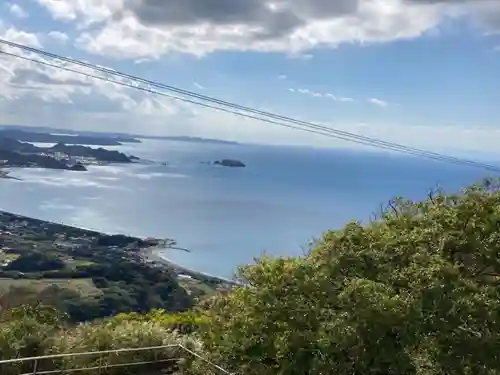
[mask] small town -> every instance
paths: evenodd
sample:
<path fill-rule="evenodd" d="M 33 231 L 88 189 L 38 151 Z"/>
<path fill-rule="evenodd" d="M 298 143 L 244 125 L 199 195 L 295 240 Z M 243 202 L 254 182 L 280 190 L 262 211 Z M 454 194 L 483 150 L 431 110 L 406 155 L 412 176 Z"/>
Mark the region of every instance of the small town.
<path fill-rule="evenodd" d="M 24 295 L 28 289 L 42 295 L 55 286 L 58 290 L 58 295 L 73 292 L 73 298 L 85 306 L 97 303 L 102 311 L 93 312 L 97 317 L 110 309 L 137 311 L 137 306 L 124 307 L 119 298 L 125 298 L 128 302 L 131 287 L 137 293 L 135 284 L 141 280 L 152 287 L 164 283 L 179 285 L 178 295 L 186 294 L 179 301 L 179 308 L 189 307 L 196 298 L 215 293 L 216 290 L 228 290 L 233 284 L 232 282 L 196 272 L 172 263 L 158 255 L 159 249 L 165 251 L 175 246 L 175 241 L 168 239 L 146 238 L 142 239 L 119 234 L 112 235 L 32 218 L 0 211 L 0 310 L 6 306 L 2 306 L 2 298 L 13 300 L 13 296 Z M 154 300 L 148 308 L 162 308 L 165 304 L 160 300 Z M 105 297 L 110 293 L 116 295 L 118 289 L 121 297 L 110 302 Z M 146 294 L 153 293 L 144 284 Z M 114 305 L 105 307 L 104 300 Z M 75 320 L 81 319 L 75 316 Z"/>
<path fill-rule="evenodd" d="M 0 130 L 0 168 L 4 171 L 0 174 L 0 178 L 7 178 L 8 174 L 8 168 L 43 168 L 86 172 L 89 165 L 105 165 L 111 163 L 131 163 L 140 159 L 132 155 L 127 155 L 115 150 L 108 150 L 101 147 L 97 148 L 82 145 L 79 143 L 89 140 L 76 137 L 71 137 L 75 143 L 67 144 L 60 141 L 69 138 L 50 134 L 34 133 L 19 131 Z M 40 137 L 47 141 L 50 140 L 55 144 L 49 147 L 39 147 L 29 142 L 34 137 L 35 140 Z M 106 143 L 110 140 L 103 139 L 94 142 Z"/>

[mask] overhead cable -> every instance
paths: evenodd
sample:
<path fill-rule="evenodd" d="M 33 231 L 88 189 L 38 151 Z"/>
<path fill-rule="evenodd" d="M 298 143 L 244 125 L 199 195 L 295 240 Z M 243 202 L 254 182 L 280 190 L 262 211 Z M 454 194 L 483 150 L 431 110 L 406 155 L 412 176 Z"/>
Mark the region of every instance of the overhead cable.
<path fill-rule="evenodd" d="M 180 94 L 188 97 L 182 97 L 161 92 L 147 88 L 72 69 L 65 66 L 50 63 L 32 58 L 2 51 L 3 54 L 40 64 L 68 71 L 85 76 L 144 91 L 154 94 L 229 113 L 277 125 L 318 134 L 347 141 L 422 157 L 456 164 L 472 166 L 500 172 L 500 168 L 498 167 L 474 161 L 455 157 L 372 138 L 308 122 L 273 113 L 251 108 L 193 92 L 110 69 L 48 52 L 35 48 L 0 39 L 0 44 L 6 45 L 71 64 L 85 67 L 95 71 L 127 79 L 133 82 L 137 82 Z M 201 101 L 212 103 L 217 105 L 206 104 Z M 187 99 L 193 98 L 198 100 Z"/>

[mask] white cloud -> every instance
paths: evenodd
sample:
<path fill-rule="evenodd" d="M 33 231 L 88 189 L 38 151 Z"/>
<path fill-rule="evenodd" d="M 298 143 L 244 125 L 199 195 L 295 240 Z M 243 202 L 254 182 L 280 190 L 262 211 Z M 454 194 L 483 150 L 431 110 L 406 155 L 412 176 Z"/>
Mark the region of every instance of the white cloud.
<path fill-rule="evenodd" d="M 353 147 L 353 143 L 282 127 L 204 108 L 200 108 L 120 87 L 109 83 L 94 81 L 66 72 L 35 66 L 31 66 L 27 63 L 0 59 L 0 63 L 7 66 L 7 70 L 0 70 L 0 81 L 7 83 L 0 88 L 0 97 L 9 98 L 8 102 L 0 100 L 0 122 L 33 125 L 54 125 L 76 129 L 91 130 L 103 130 L 103 123 L 106 130 L 135 133 L 177 135 L 192 135 L 236 140 L 240 141 L 276 144 L 310 144 L 327 147 Z M 439 151 L 473 150 L 496 151 L 497 147 L 495 140 L 500 136 L 500 130 L 481 128 L 468 129 L 457 127 L 441 127 L 408 126 L 385 124 L 356 124 L 339 122 L 323 123 L 321 124 L 341 130 L 376 138 Z M 61 180 L 46 180 L 38 182 L 48 184 L 60 184 Z M 14 77 L 16 83 L 22 87 L 10 87 Z M 29 67 L 36 73 L 25 74 Z M 454 139 L 450 139 L 449 134 L 455 134 Z M 24 111 L 28 106 L 31 111 Z M 13 78 L 9 72 L 15 73 Z M 456 141 L 463 139 L 467 142 Z"/>
<path fill-rule="evenodd" d="M 74 21 L 78 20 L 80 23 L 79 27 L 87 27 L 95 23 L 101 22 L 110 19 L 124 6 L 125 0 L 36 0 L 40 5 L 45 7 L 52 15 L 56 20 L 65 21 Z"/>
<path fill-rule="evenodd" d="M 296 92 L 307 95 L 318 98 L 324 97 L 322 93 L 312 91 L 308 89 L 302 89 L 300 88 L 296 90 Z"/>
<path fill-rule="evenodd" d="M 50 0 L 38 0 L 39 3 L 47 8 L 55 19 L 69 21 L 73 20 L 77 17 L 76 6 L 75 2 L 68 1 Z"/>
<path fill-rule="evenodd" d="M 174 52 L 187 53 L 200 56 L 217 51 L 256 51 L 283 52 L 291 57 L 306 58 L 312 57 L 311 51 L 317 47 L 334 48 L 343 43 L 356 43 L 365 44 L 415 38 L 433 31 L 446 18 L 468 18 L 487 31 L 500 31 L 500 2 L 496 0 L 342 0 L 281 0 L 274 2 L 267 0 L 219 0 L 209 7 L 204 6 L 206 0 L 173 0 L 160 2 L 156 0 L 36 0 L 50 12 L 55 19 L 70 22 L 76 22 L 82 32 L 78 40 L 79 46 L 93 53 L 137 60 L 146 59 L 156 59 L 165 54 Z"/>
<path fill-rule="evenodd" d="M 25 18 L 29 17 L 29 15 L 20 5 L 13 3 L 8 4 L 8 5 L 10 13 L 16 17 L 21 18 Z"/>
<path fill-rule="evenodd" d="M 331 99 L 335 101 L 342 102 L 353 102 L 354 100 L 353 98 L 347 97 L 339 97 L 332 94 L 330 93 L 328 93 L 324 95 L 326 96 L 326 97 Z"/>
<path fill-rule="evenodd" d="M 183 135 L 191 135 L 270 144 L 292 144 L 313 145 L 327 147 L 359 147 L 354 144 L 336 139 L 285 128 L 270 124 L 204 108 L 200 108 L 101 82 L 93 82 L 70 73 L 32 66 L 39 75 L 25 75 L 22 69 L 26 69 L 26 65 L 11 63 L 6 67 L 18 77 L 24 78 L 26 88 L 8 91 L 13 78 L 6 70 L 0 70 L 0 81 L 8 83 L 0 88 L 0 98 L 6 94 L 17 95 L 17 99 L 6 101 L 0 100 L 0 123 L 17 123 L 31 125 L 54 125 L 76 129 L 91 130 L 101 130 L 148 134 Z M 482 151 L 497 152 L 496 140 L 500 137 L 500 130 L 479 127 L 475 128 L 419 126 L 388 124 L 370 124 L 335 122 L 324 122 L 320 124 L 348 132 L 442 152 L 454 152 L 467 150 L 471 152 Z M 61 93 L 60 99 L 48 96 L 47 92 Z M 62 182 L 49 180 L 39 183 L 58 184 Z M 61 99 L 70 98 L 75 105 Z M 10 62 L 0 59 L 4 66 Z M 456 135 L 452 140 L 448 134 Z M 28 106 L 31 111 L 24 111 Z M 293 118 L 297 114 L 290 113 Z M 308 119 L 314 121 L 314 116 Z"/>
<path fill-rule="evenodd" d="M 382 107 L 387 107 L 389 103 L 386 101 L 375 98 L 371 98 L 367 101 L 375 105 Z"/>
<path fill-rule="evenodd" d="M 66 43 L 69 39 L 68 35 L 62 32 L 58 31 L 52 31 L 48 33 L 49 37 L 61 43 Z"/>
<path fill-rule="evenodd" d="M 399 0 L 359 0 L 359 7 L 348 16 L 320 17 L 312 18 L 291 32 L 263 39 L 253 30 L 251 23 L 235 25 L 202 23 L 194 27 L 190 24 L 174 23 L 169 29 L 159 24 L 145 23 L 129 12 L 123 11 L 123 0 L 37 0 L 59 20 L 74 22 L 79 28 L 78 46 L 105 55 L 129 57 L 148 61 L 173 51 L 202 55 L 213 51 L 228 50 L 252 50 L 285 52 L 291 56 L 306 55 L 305 51 L 318 47 L 334 47 L 343 42 L 379 42 L 418 36 L 437 25 L 449 7 L 441 5 L 408 5 Z M 345 142 L 275 126 L 181 103 L 58 70 L 0 56 L 0 123 L 22 123 L 32 125 L 67 125 L 73 128 L 152 134 L 192 135 L 268 143 L 289 143 L 344 147 L 352 145 Z M 419 147 L 427 147 L 439 150 L 466 147 L 497 150 L 492 139 L 498 139 L 499 131 L 480 127 L 472 134 L 466 129 L 456 127 L 443 130 L 430 127 L 407 126 L 380 124 L 363 125 L 350 122 L 327 124 L 343 130 L 373 136 Z M 41 48 L 39 35 L 0 26 L 0 37 Z M 290 92 L 347 103 L 353 101 L 351 97 L 301 88 L 289 88 Z M 450 141 L 449 135 L 452 130 L 457 136 L 466 135 L 467 142 Z M 390 104 L 383 100 L 372 97 L 368 102 L 383 107 Z M 53 31 L 47 35 L 58 40 Z M 313 0 L 301 0 L 305 5 Z"/>
<path fill-rule="evenodd" d="M 287 78 L 287 76 L 283 74 L 281 75 L 280 75 L 277 77 L 281 80 L 286 80 Z"/>
<path fill-rule="evenodd" d="M 296 89 L 290 88 L 287 90 L 293 93 L 298 93 L 311 96 L 317 98 L 326 98 L 331 99 L 337 102 L 342 102 L 346 103 L 349 102 L 353 102 L 354 100 L 353 98 L 347 97 L 337 96 L 331 93 L 324 93 L 312 91 L 308 89 L 301 89 L 303 88 Z"/>
<path fill-rule="evenodd" d="M 347 97 L 341 97 L 336 99 L 340 100 L 338 101 L 345 102 L 353 102 L 354 100 L 353 98 Z"/>
<path fill-rule="evenodd" d="M 160 101 L 154 96 L 112 83 L 97 80 L 67 71 L 4 55 L 0 55 L 0 79 L 2 83 L 0 87 L 0 122 L 7 122 L 39 123 L 43 113 L 49 111 L 55 117 L 51 122 L 59 121 L 57 117 L 64 114 L 71 118 L 70 113 L 114 113 L 123 111 L 141 116 L 149 116 L 153 114 L 159 116 L 176 114 L 180 106 L 167 100 Z M 0 37 L 19 43 L 40 47 L 41 43 L 36 35 L 24 32 L 13 28 L 5 30 L 0 30 Z M 28 57 L 34 57 L 30 54 L 8 47 L 4 47 L 5 51 Z M 54 64 L 54 61 L 35 56 L 37 60 Z M 75 68 L 77 70 L 97 75 L 95 71 L 89 71 L 84 68 Z M 129 83 L 124 79 L 114 77 L 115 81 Z M 26 111 L 27 106 L 31 111 Z M 64 67 L 68 65 L 58 64 Z M 102 125 L 96 125 L 98 129 Z"/>
<path fill-rule="evenodd" d="M 206 88 L 197 82 L 193 82 L 193 85 L 197 88 L 201 90 L 203 90 Z"/>
<path fill-rule="evenodd" d="M 324 93 L 314 91 L 307 89 L 300 88 L 298 89 L 290 88 L 287 90 L 293 93 L 297 93 L 310 96 L 316 98 L 327 98 L 332 100 L 336 102 L 345 103 L 350 103 L 355 101 L 354 98 L 334 95 L 334 94 L 328 92 Z M 388 102 L 380 99 L 375 98 L 366 99 L 368 102 L 381 107 L 386 107 L 390 104 Z"/>
<path fill-rule="evenodd" d="M 317 47 L 335 47 L 341 43 L 361 42 L 368 43 L 417 37 L 438 25 L 443 15 L 443 6 L 425 6 L 410 4 L 402 0 L 332 0 L 328 2 L 316 0 L 281 0 L 282 9 L 273 11 L 263 5 L 265 0 L 240 0 L 237 4 L 231 3 L 233 13 L 211 6 L 209 15 L 201 14 L 208 7 L 195 6 L 196 1 L 153 2 L 145 0 L 132 2 L 121 0 L 62 1 L 56 0 L 38 0 L 57 19 L 77 22 L 83 27 L 91 24 L 95 26 L 81 33 L 78 46 L 94 53 L 132 59 L 149 58 L 158 58 L 165 53 L 174 52 L 190 53 L 199 56 L 216 51 L 227 50 L 244 51 L 248 50 L 284 52 L 293 57 L 310 57 L 308 52 Z M 193 9 L 177 14 L 177 19 L 162 23 L 161 17 L 174 17 L 173 12 L 161 9 L 163 5 L 167 9 L 175 3 L 176 11 L 193 3 Z M 132 8 L 125 4 L 136 4 Z M 218 4 L 228 3 L 221 0 Z"/>
<path fill-rule="evenodd" d="M 308 89 L 297 89 L 297 92 L 319 98 L 323 97 L 323 94 L 321 93 L 312 91 Z"/>
<path fill-rule="evenodd" d="M 0 22 L 0 38 L 6 40 L 16 43 L 25 45 L 37 48 L 41 48 L 42 46 L 41 42 L 36 34 L 27 32 L 11 27 L 7 28 L 1 26 L 3 25 Z M 7 47 L 4 47 L 4 50 L 11 50 Z"/>

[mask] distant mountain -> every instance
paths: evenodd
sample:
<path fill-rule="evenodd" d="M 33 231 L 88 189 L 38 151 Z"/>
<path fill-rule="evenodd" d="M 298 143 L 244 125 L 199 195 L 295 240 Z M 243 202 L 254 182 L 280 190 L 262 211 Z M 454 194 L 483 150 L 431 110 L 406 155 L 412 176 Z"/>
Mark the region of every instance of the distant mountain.
<path fill-rule="evenodd" d="M 5 131 L 19 131 L 30 134 L 35 134 L 32 138 L 42 139 L 42 135 L 53 137 L 51 141 L 25 140 L 25 142 L 38 142 L 57 143 L 57 142 L 77 144 L 100 145 L 106 146 L 113 145 L 118 145 L 121 143 L 141 143 L 140 139 L 151 139 L 190 142 L 235 145 L 240 144 L 237 142 L 217 139 L 188 136 L 152 136 L 136 134 L 119 133 L 111 132 L 101 132 L 85 131 L 47 127 L 41 127 L 18 125 L 0 125 L 0 134 Z M 87 141 L 92 143 L 85 143 L 82 141 Z M 68 139 L 63 137 L 72 137 Z M 11 137 L 20 140 L 19 138 Z"/>
<path fill-rule="evenodd" d="M 234 145 L 238 145 L 239 143 L 234 141 L 230 141 L 215 139 L 197 137 L 183 136 L 145 136 L 137 135 L 135 138 L 164 140 L 177 141 L 187 142 L 206 143 L 221 144 Z"/>
<path fill-rule="evenodd" d="M 0 158 L 3 162 L 3 166 L 10 167 L 34 167 L 52 169 L 61 169 L 68 170 L 72 168 L 65 162 L 46 155 L 32 153 L 28 154 L 2 149 L 0 149 Z"/>
<path fill-rule="evenodd" d="M 118 139 L 112 138 L 88 136 L 55 134 L 36 132 L 27 132 L 23 130 L 9 129 L 0 130 L 0 137 L 14 139 L 23 142 L 53 143 L 62 143 L 86 145 L 93 145 L 112 146 L 121 145 Z"/>
<path fill-rule="evenodd" d="M 23 143 L 15 139 L 8 138 L 2 137 L 0 135 L 0 150 L 4 150 L 23 153 L 37 153 L 39 150 L 39 148 L 29 143 Z"/>
<path fill-rule="evenodd" d="M 119 145 L 122 143 L 140 143 L 141 141 L 128 134 L 118 133 L 107 133 L 84 131 L 76 131 L 68 129 L 61 129 L 46 127 L 33 127 L 18 125 L 0 125 L 0 136 L 5 136 L 27 142 L 39 142 L 48 143 L 59 142 L 77 144 L 100 145 L 104 146 Z"/>

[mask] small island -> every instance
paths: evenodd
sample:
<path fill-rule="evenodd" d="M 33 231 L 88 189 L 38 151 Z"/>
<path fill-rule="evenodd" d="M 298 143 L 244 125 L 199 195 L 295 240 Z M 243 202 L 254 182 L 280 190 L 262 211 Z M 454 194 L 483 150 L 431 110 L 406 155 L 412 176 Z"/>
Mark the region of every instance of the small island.
<path fill-rule="evenodd" d="M 221 159 L 223 160 L 218 160 L 213 163 L 216 165 L 218 165 L 226 167 L 235 167 L 239 168 L 246 167 L 246 165 L 242 162 L 238 160 L 230 159 Z"/>
<path fill-rule="evenodd" d="M 87 168 L 82 164 L 78 162 L 77 163 L 70 167 L 69 170 L 76 171 L 87 171 Z"/>

